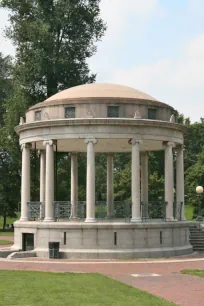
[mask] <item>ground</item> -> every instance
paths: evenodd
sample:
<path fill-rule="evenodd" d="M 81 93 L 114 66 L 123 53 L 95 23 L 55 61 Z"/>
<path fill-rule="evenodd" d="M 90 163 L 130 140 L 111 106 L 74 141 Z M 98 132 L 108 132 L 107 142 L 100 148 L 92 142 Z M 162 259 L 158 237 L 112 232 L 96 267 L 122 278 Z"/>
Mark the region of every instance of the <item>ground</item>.
<path fill-rule="evenodd" d="M 52 306 L 56 305 L 60 306 L 69 305 L 77 306 L 81 305 L 88 306 L 94 305 L 137 306 L 141 306 L 145 305 L 152 306 L 158 306 L 162 305 L 166 306 L 175 305 L 162 299 L 111 279 L 99 274 L 70 274 L 37 272 L 19 271 L 0 271 L 0 277 L 3 281 L 0 286 L 0 305 L 23 305 L 36 306 L 45 305 Z"/>
<path fill-rule="evenodd" d="M 204 254 L 200 253 L 188 257 L 164 259 L 125 261 L 91 260 L 84 261 L 80 260 L 76 261 L 72 260 L 56 260 L 40 259 L 36 258 L 12 260 L 4 259 L 0 259 L 0 270 L 26 270 L 56 272 L 89 273 L 98 273 L 136 288 L 155 295 L 181 306 L 200 306 L 204 305 L 203 299 L 204 285 L 204 277 L 199 277 L 204 275 L 204 272 L 188 270 L 204 270 Z M 127 304 L 127 297 L 124 304 L 114 304 L 119 305 L 168 305 L 153 299 L 156 304 L 151 304 L 144 302 L 141 304 Z M 13 238 L 10 233 L 0 233 L 0 240 L 10 240 L 12 244 Z M 106 304 L 102 303 L 96 303 L 93 305 L 115 305 L 109 300 Z M 125 295 L 132 297 L 132 294 L 129 286 Z M 80 294 L 87 294 L 86 288 L 80 288 Z M 0 271 L 0 278 L 6 281 L 6 277 Z M 115 299 L 122 295 L 122 289 L 117 289 L 119 292 Z M 11 305 L 5 302 L 1 304 L 2 296 L 0 295 L 0 305 Z M 88 285 L 93 286 L 89 279 Z M 2 283 L 0 285 L 0 294 L 1 294 Z M 94 280 L 93 283 L 96 284 L 98 280 Z M 13 281 L 13 276 L 8 278 Z M 144 294 L 142 298 L 148 297 Z M 90 304 L 79 304 L 81 305 L 92 305 Z M 4 248 L 9 247 L 6 244 Z M 67 288 L 69 292 L 72 289 Z M 37 305 L 45 305 L 43 304 L 34 304 Z M 20 303 L 20 305 L 28 305 Z M 32 290 L 36 289 L 33 286 Z M 33 273 L 33 280 L 35 276 Z M 110 297 L 113 296 L 111 292 Z M 8 285 L 6 288 L 10 288 Z M 18 305 L 15 303 L 12 305 Z M 100 286 L 100 291 L 102 287 Z M 123 301 L 121 296 L 121 301 Z M 53 305 L 49 303 L 48 305 Z"/>
<path fill-rule="evenodd" d="M 106 260 L 102 261 L 87 261 L 55 260 L 41 260 L 36 258 L 12 260 L 4 259 L 0 259 L 0 270 L 28 270 L 39 271 L 83 273 L 99 273 L 141 290 L 143 290 L 179 305 L 184 306 L 203 306 L 204 278 L 182 274 L 183 270 L 188 269 L 195 270 L 200 269 L 204 270 L 204 254 L 195 255 L 191 258 L 186 257 L 175 259 L 152 260 L 120 261 L 110 261 Z M 102 304 L 94 304 L 97 305 L 104 305 Z"/>

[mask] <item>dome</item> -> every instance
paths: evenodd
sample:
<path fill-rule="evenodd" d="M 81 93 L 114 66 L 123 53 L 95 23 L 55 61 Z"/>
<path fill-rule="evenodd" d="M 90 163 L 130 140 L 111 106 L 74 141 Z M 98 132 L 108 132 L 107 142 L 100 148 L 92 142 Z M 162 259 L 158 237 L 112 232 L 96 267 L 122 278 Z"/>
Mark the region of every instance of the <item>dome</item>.
<path fill-rule="evenodd" d="M 117 98 L 146 100 L 157 101 L 156 99 L 144 93 L 143 92 L 130 87 L 120 85 L 105 83 L 90 83 L 92 84 L 88 84 L 76 86 L 62 91 L 52 96 L 46 100 L 44 101 L 47 102 L 61 100 L 59 101 L 72 99 L 93 98 Z"/>

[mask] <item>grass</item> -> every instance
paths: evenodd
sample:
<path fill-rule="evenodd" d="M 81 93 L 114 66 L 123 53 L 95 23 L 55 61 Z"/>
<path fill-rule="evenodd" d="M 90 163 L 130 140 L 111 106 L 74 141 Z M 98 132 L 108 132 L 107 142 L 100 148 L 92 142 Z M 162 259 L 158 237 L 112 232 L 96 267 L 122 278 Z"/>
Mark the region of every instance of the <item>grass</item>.
<path fill-rule="evenodd" d="M 183 269 L 182 274 L 194 275 L 195 276 L 204 277 L 204 270 L 184 270 Z"/>
<path fill-rule="evenodd" d="M 12 224 L 18 219 L 20 218 L 18 217 L 13 218 L 7 217 L 6 225 L 7 224 Z M 4 227 L 3 226 L 3 217 L 0 217 L 0 228 Z"/>
<path fill-rule="evenodd" d="M 194 207 L 189 205 L 186 205 L 184 209 L 185 209 L 185 215 L 186 219 L 190 221 L 194 219 L 193 218 Z"/>
<path fill-rule="evenodd" d="M 14 236 L 14 232 L 13 231 L 0 231 L 0 237 L 2 236 Z M 1 238 L 0 239 L 1 239 Z"/>
<path fill-rule="evenodd" d="M 37 272 L 23 271 L 0 271 L 0 279 L 3 280 L 0 284 L 0 304 L 5 306 L 9 305 L 50 306 L 62 306 L 66 305 L 79 306 L 97 306 L 101 305 L 122 306 L 142 306 L 146 305 L 151 306 L 166 306 L 175 305 L 160 298 L 139 290 L 98 274 L 80 274 Z"/>
<path fill-rule="evenodd" d="M 0 240 L 0 245 L 2 245 L 13 244 L 12 241 L 4 240 Z"/>

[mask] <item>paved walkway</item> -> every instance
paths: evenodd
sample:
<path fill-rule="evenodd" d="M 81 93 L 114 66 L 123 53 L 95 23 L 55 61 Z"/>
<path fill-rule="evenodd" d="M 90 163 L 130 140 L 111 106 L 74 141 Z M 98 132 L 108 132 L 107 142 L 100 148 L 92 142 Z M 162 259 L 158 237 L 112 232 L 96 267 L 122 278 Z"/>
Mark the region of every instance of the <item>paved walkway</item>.
<path fill-rule="evenodd" d="M 97 272 L 106 275 L 112 278 L 123 282 L 132 286 L 162 297 L 179 305 L 186 306 L 200 306 L 204 305 L 204 279 L 195 276 L 181 275 L 180 272 L 184 269 L 204 269 L 204 257 L 202 258 L 189 258 L 152 261 L 102 261 L 85 261 L 53 260 L 43 259 L 39 260 L 35 258 L 24 260 L 14 260 L 10 261 L 6 259 L 0 259 L 0 269 L 13 270 L 33 270 L 61 272 L 86 272 L 84 273 Z M 146 275 L 144 274 L 156 274 L 160 276 Z M 137 274 L 137 276 L 132 276 L 133 274 Z"/>

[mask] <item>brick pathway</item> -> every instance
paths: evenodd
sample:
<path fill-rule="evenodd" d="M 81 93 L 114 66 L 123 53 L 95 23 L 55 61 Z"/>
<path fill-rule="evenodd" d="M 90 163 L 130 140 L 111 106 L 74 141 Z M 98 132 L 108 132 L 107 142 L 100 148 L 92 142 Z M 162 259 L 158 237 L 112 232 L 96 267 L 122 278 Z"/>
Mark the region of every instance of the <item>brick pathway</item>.
<path fill-rule="evenodd" d="M 13 242 L 14 238 L 13 236 L 0 236 L 0 240 L 5 240 Z"/>
<path fill-rule="evenodd" d="M 22 260 L 13 260 L 11 261 L 0 259 L 0 269 L 13 270 L 35 270 L 61 272 L 88 272 L 86 273 L 95 272 L 103 274 L 132 286 L 162 297 L 179 305 L 186 306 L 204 306 L 204 279 L 197 277 L 179 274 L 184 269 L 204 269 L 204 258 L 193 258 L 174 259 L 167 261 L 132 261 L 133 262 L 125 261 L 79 261 L 59 260 L 55 261 L 46 259 L 42 260 L 34 259 Z M 130 274 L 149 274 L 154 273 L 161 275 L 157 277 L 139 277 L 135 278 Z"/>

